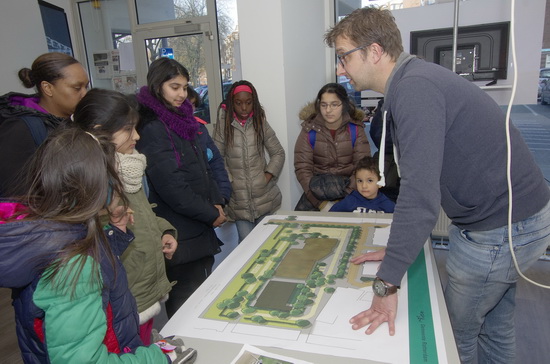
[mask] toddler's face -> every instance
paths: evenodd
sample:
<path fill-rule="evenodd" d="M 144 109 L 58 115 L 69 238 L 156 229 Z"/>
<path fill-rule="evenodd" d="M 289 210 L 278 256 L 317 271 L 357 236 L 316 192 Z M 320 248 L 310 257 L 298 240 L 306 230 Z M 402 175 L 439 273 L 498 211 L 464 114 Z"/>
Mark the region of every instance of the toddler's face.
<path fill-rule="evenodd" d="M 378 175 L 372 171 L 365 169 L 361 169 L 357 171 L 355 176 L 356 180 L 357 191 L 364 197 L 368 199 L 373 199 L 377 197 L 378 191 L 380 187 L 376 184 L 379 180 Z"/>

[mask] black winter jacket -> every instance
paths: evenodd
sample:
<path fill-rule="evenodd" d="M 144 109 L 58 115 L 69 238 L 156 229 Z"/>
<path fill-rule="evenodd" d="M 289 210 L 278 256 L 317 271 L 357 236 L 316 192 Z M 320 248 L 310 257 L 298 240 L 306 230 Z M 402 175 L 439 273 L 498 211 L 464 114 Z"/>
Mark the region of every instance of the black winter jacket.
<path fill-rule="evenodd" d="M 38 147 L 34 141 L 30 131 L 22 116 L 32 116 L 41 118 L 45 125 L 48 133 L 63 123 L 63 119 L 50 114 L 43 113 L 37 110 L 19 104 L 14 100 L 28 98 L 37 98 L 36 95 L 27 95 L 13 92 L 4 95 L 0 97 L 0 154 L 3 158 L 0 158 L 0 197 L 6 197 L 10 195 L 23 194 L 26 190 L 25 186 L 20 184 L 21 179 L 18 177 L 23 167 L 34 153 Z"/>
<path fill-rule="evenodd" d="M 146 173 L 150 189 L 149 201 L 157 206 L 153 208 L 157 215 L 169 221 L 178 230 L 178 247 L 173 259 L 166 261 L 168 265 L 175 265 L 193 261 L 219 253 L 221 244 L 214 231 L 213 224 L 219 215 L 219 210 L 213 205 L 223 205 L 224 201 L 219 191 L 208 164 L 207 157 L 197 136 L 193 141 L 185 140 L 169 129 L 162 123 L 151 109 L 140 105 L 140 122 L 139 129 L 140 139 L 137 143 L 136 149 L 147 157 Z M 179 165 L 177 155 L 179 155 Z"/>

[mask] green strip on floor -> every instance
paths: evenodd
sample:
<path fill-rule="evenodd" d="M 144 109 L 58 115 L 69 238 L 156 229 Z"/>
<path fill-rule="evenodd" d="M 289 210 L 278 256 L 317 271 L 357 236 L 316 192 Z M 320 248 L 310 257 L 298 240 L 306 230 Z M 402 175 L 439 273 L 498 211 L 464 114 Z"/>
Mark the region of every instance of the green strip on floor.
<path fill-rule="evenodd" d="M 430 299 L 430 293 L 427 279 L 425 255 L 423 249 L 415 261 L 410 267 L 408 271 L 408 297 L 409 319 L 409 332 L 410 362 L 415 364 L 420 363 L 438 363 L 437 351 L 434 330 L 433 320 Z"/>

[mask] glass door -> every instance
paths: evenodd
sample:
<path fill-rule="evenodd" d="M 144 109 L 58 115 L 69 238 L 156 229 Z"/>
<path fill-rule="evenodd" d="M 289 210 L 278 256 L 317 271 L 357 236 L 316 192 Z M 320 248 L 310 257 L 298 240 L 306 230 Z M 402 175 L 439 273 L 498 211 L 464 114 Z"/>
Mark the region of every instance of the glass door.
<path fill-rule="evenodd" d="M 146 76 L 149 64 L 158 57 L 165 56 L 173 57 L 190 71 L 190 84 L 198 89 L 202 103 L 195 114 L 205 120 L 215 122 L 212 118 L 232 83 L 242 78 L 236 0 L 75 0 L 81 27 L 80 35 L 85 46 L 88 66 L 93 87 L 112 89 L 127 93 L 134 93 L 140 87 L 146 84 Z"/>
<path fill-rule="evenodd" d="M 189 71 L 190 75 L 189 84 L 195 88 L 202 86 L 207 85 L 208 77 L 204 66 L 205 62 L 205 58 L 203 44 L 204 42 L 202 34 L 191 34 L 182 36 L 173 36 L 157 38 L 148 38 L 144 40 L 145 44 L 145 48 L 148 64 L 161 57 L 168 57 L 174 59 L 183 65 Z"/>
<path fill-rule="evenodd" d="M 138 87 L 132 42 L 131 27 L 127 0 L 91 1 L 78 1 L 76 4 L 81 27 L 82 38 L 86 52 L 86 60 L 92 87 L 115 90 L 127 93 L 134 93 Z"/>
<path fill-rule="evenodd" d="M 217 109 L 232 83 L 241 79 L 240 53 L 236 6 L 236 0 L 137 0 L 130 8 L 131 18 L 135 20 L 133 32 L 134 48 L 138 78 L 138 83 L 143 86 L 146 82 L 146 75 L 149 64 L 155 59 L 162 56 L 172 57 L 188 69 L 190 76 L 190 84 L 199 92 L 201 104 L 194 113 L 202 119 L 214 123 Z"/>
<path fill-rule="evenodd" d="M 215 113 L 221 99 L 221 77 L 216 38 L 210 29 L 210 23 L 187 23 L 181 25 L 162 27 L 145 31 L 136 31 L 134 35 L 134 44 L 136 52 L 139 81 L 140 85 L 145 85 L 148 66 L 156 59 L 160 57 L 170 57 L 182 64 L 189 71 L 190 77 L 189 84 L 199 92 L 202 103 L 196 110 L 197 116 L 209 122 Z M 220 100 L 211 106 L 209 99 Z"/>

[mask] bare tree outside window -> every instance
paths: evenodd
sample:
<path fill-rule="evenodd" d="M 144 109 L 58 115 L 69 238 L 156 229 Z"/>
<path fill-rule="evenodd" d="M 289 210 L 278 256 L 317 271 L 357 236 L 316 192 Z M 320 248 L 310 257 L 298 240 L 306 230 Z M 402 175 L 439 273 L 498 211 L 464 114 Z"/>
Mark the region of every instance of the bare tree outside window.
<path fill-rule="evenodd" d="M 188 69 L 191 78 L 190 83 L 196 86 L 201 85 L 201 81 L 206 78 L 205 64 L 203 46 L 204 39 L 202 33 L 198 33 L 195 35 L 191 35 L 167 38 L 151 39 L 146 40 L 146 46 L 148 53 L 149 63 L 160 57 L 160 48 L 168 47 L 173 49 L 174 58 Z M 227 12 L 228 7 L 227 3 L 235 0 L 219 0 L 217 3 L 217 19 L 221 48 L 221 63 L 224 65 L 231 65 L 233 52 L 227 48 L 226 40 L 233 31 L 233 20 Z M 204 0 L 174 0 L 174 9 L 176 18 L 181 19 L 203 16 L 207 15 L 207 8 Z M 229 70 L 222 70 L 222 77 L 224 81 L 230 79 L 230 66 Z"/>

